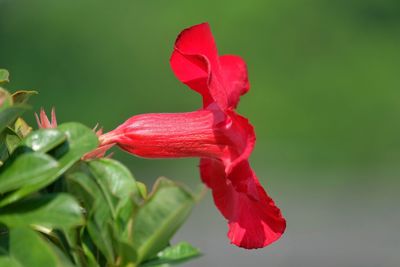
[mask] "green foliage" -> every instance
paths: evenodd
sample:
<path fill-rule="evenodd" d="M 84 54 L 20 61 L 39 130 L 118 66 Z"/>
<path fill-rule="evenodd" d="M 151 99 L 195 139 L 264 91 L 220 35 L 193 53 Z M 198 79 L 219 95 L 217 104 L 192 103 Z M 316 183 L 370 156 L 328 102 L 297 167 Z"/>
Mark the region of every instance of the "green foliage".
<path fill-rule="evenodd" d="M 14 103 L 18 103 L 22 104 L 27 103 L 31 96 L 39 94 L 35 91 L 19 90 L 21 91 L 18 91 L 13 94 L 12 95 L 13 101 Z"/>
<path fill-rule="evenodd" d="M 0 266 L 21 267 L 30 266 L 83 267 L 124 266 L 128 267 L 153 266 L 166 266 L 179 263 L 200 255 L 199 251 L 186 243 L 170 246 L 171 239 L 190 213 L 197 198 L 184 187 L 165 178 L 160 178 L 149 195 L 143 183 L 136 181 L 128 169 L 116 160 L 103 158 L 87 160 L 82 160 L 83 156 L 98 147 L 98 138 L 92 130 L 81 124 L 73 122 L 61 124 L 57 128 L 34 130 L 19 116 L 28 109 L 27 100 L 37 92 L 31 91 L 19 91 L 13 94 L 0 88 Z M 8 72 L 0 69 L 0 83 L 8 82 Z"/>
<path fill-rule="evenodd" d="M 2 102 L 4 106 L 0 107 L 0 112 L 1 110 L 0 117 L 0 131 L 3 131 L 6 127 L 10 125 L 21 115 L 28 109 L 28 107 L 22 104 L 9 106 L 7 105 L 12 105 L 7 101 L 9 100 L 4 100 L 7 102 Z"/>
<path fill-rule="evenodd" d="M 63 134 L 60 130 L 56 129 L 39 129 L 32 133 L 28 136 L 21 142 L 21 146 L 23 146 L 31 149 L 34 151 L 41 152 L 45 153 L 51 150 L 65 142 L 67 138 L 65 134 Z"/>
<path fill-rule="evenodd" d="M 150 266 L 154 267 L 173 264 L 178 264 L 196 257 L 200 256 L 201 254 L 199 250 L 188 243 L 182 242 L 176 245 L 168 247 L 158 253 L 156 257 L 143 264 L 143 267 L 150 267 Z"/>
<path fill-rule="evenodd" d="M 8 82 L 9 80 L 9 73 L 8 71 L 4 69 L 0 69 L 0 84 L 3 83 Z"/>
<path fill-rule="evenodd" d="M 193 196 L 183 188 L 178 186 L 174 183 L 164 178 L 158 180 L 152 193 L 147 200 L 138 211 L 136 219 L 133 226 L 133 230 L 134 234 L 133 239 L 135 245 L 137 249 L 139 259 L 146 260 L 154 256 L 158 252 L 166 247 L 169 241 L 175 232 L 185 220 L 189 213 L 194 202 Z"/>
<path fill-rule="evenodd" d="M 54 181 L 57 177 L 57 171 L 59 167 L 59 163 L 49 155 L 41 153 L 26 153 L 28 154 L 23 154 L 5 166 L 0 175 L 0 191 L 4 196 L 0 201 L 0 207 L 10 203 L 19 199 L 30 193 L 42 188 Z"/>
<path fill-rule="evenodd" d="M 2 254 L 0 257 L 0 266 L 27 267 L 37 266 L 72 267 L 74 266 L 66 255 L 55 245 L 47 240 L 38 233 L 29 228 L 14 228 L 9 231 L 9 236 L 8 245 L 9 247 L 8 251 L 2 250 Z"/>

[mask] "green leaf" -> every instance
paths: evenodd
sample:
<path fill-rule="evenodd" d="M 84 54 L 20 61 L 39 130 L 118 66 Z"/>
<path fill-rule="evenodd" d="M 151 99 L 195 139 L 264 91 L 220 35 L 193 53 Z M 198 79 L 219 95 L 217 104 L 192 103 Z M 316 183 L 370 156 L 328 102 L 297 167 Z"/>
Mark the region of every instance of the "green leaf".
<path fill-rule="evenodd" d="M 21 144 L 21 146 L 25 146 L 33 150 L 33 151 L 37 151 L 45 153 L 51 150 L 60 145 L 67 140 L 67 135 L 61 131 L 57 129 L 40 129 L 33 132 L 26 137 Z"/>
<path fill-rule="evenodd" d="M 82 204 L 85 209 L 88 215 L 97 209 L 98 202 L 103 202 L 104 198 L 98 186 L 95 182 L 89 175 L 84 172 L 77 171 L 66 174 L 67 190 L 69 192 L 77 198 Z"/>
<path fill-rule="evenodd" d="M 95 180 L 87 174 L 82 172 L 67 173 L 67 179 L 68 191 L 82 201 L 87 213 L 87 229 L 93 242 L 102 253 L 108 262 L 114 262 L 116 256 L 114 251 L 113 236 L 113 229 L 111 229 L 112 223 L 112 216 L 109 207 L 106 203 L 106 200 L 101 190 Z"/>
<path fill-rule="evenodd" d="M 114 160 L 108 159 L 97 159 L 81 166 L 87 170 L 87 174 L 80 172 L 71 173 L 67 175 L 67 183 L 69 187 L 69 191 L 72 192 L 82 200 L 88 213 L 88 218 L 87 229 L 93 241 L 110 263 L 114 262 L 117 254 L 121 258 L 122 262 L 132 262 L 136 257 L 135 249 L 128 242 L 131 235 L 130 226 L 133 222 L 133 214 L 137 207 L 136 203 L 140 198 L 140 194 L 135 181 L 128 169 L 120 163 Z"/>
<path fill-rule="evenodd" d="M 201 256 L 201 254 L 199 250 L 190 244 L 186 242 L 181 242 L 174 246 L 168 247 L 162 251 L 157 254 L 157 259 L 159 260 L 159 264 L 162 263 L 168 263 L 170 264 L 181 263 L 190 259 Z"/>
<path fill-rule="evenodd" d="M 140 194 L 135 180 L 129 170 L 123 165 L 115 160 L 102 158 L 104 159 L 99 159 L 88 162 L 89 169 L 102 192 L 108 204 L 114 220 L 116 218 L 120 210 L 125 204 L 127 200 L 133 200 L 140 201 Z"/>
<path fill-rule="evenodd" d="M 79 123 L 72 122 L 70 123 L 64 123 L 57 128 L 67 136 L 68 141 L 62 145 L 57 149 L 54 152 L 55 157 L 59 159 L 60 167 L 59 171 L 59 175 L 60 175 L 70 168 L 73 164 L 80 160 L 82 156 L 98 147 L 98 139 L 94 132 L 89 128 Z"/>
<path fill-rule="evenodd" d="M 22 265 L 12 258 L 7 254 L 0 254 L 0 266 L 3 267 L 23 267 Z"/>
<path fill-rule="evenodd" d="M 17 148 L 21 141 L 21 139 L 15 131 L 10 128 L 8 128 L 4 131 L 5 135 L 5 141 L 9 154 L 10 154 Z"/>
<path fill-rule="evenodd" d="M 30 91 L 24 90 L 20 90 L 12 94 L 13 102 L 16 103 L 22 104 L 27 103 L 30 97 L 34 95 L 36 95 L 39 93 L 36 91 Z"/>
<path fill-rule="evenodd" d="M 9 92 L 6 90 L 0 87 L 0 110 L 2 110 L 11 106 L 12 106 L 13 102 L 13 100 Z"/>
<path fill-rule="evenodd" d="M 2 133 L 0 133 L 0 168 L 9 157 L 9 152 L 5 141 L 6 139 L 6 133 L 4 132 Z"/>
<path fill-rule="evenodd" d="M 15 190 L 0 200 L 0 208 L 22 198 L 52 183 L 58 176 L 59 164 L 51 157 L 45 154 L 39 153 L 28 153 L 20 156 L 7 167 L 4 171 L 0 173 L 0 193 L 4 193 L 10 191 Z"/>
<path fill-rule="evenodd" d="M 194 197 L 187 190 L 173 182 L 164 178 L 160 178 L 156 183 L 154 190 L 143 206 L 139 208 L 133 227 L 133 243 L 138 252 L 139 262 L 152 258 L 160 251 L 166 247 L 174 234 L 186 219 L 190 213 L 195 202 Z"/>
<path fill-rule="evenodd" d="M 29 109 L 29 107 L 25 105 L 20 104 L 18 105 L 14 105 L 4 109 L 1 109 L 0 116 L 0 132 L 2 132 L 6 127 L 10 125 L 23 113 L 27 110 Z"/>
<path fill-rule="evenodd" d="M 133 266 L 138 266 L 135 264 L 137 261 L 137 254 L 135 249 L 132 245 L 123 241 L 118 243 L 118 251 L 119 261 L 121 262 L 121 266 L 128 266 L 126 267 Z"/>
<path fill-rule="evenodd" d="M 158 253 L 156 258 L 153 259 L 140 265 L 140 267 L 154 267 L 159 266 L 163 264 L 179 264 L 194 258 L 202 255 L 199 250 L 186 242 L 181 242 L 174 246 L 168 247 Z"/>
<path fill-rule="evenodd" d="M 81 209 L 79 203 L 70 195 L 63 193 L 53 194 L 42 195 L 37 197 L 19 201 L 0 209 L 0 221 L 11 228 L 24 226 L 35 225 L 42 226 L 48 228 L 54 228 L 62 230 L 66 230 L 83 224 L 84 221 Z"/>
<path fill-rule="evenodd" d="M 137 182 L 137 186 L 139 190 L 140 194 L 143 199 L 147 198 L 147 188 L 145 184 L 141 182 L 137 181 L 136 184 Z"/>
<path fill-rule="evenodd" d="M 0 84 L 2 83 L 9 82 L 9 73 L 8 71 L 4 69 L 0 69 Z"/>
<path fill-rule="evenodd" d="M 58 248 L 48 241 L 43 238 L 36 232 L 28 228 L 14 228 L 10 230 L 9 252 L 9 256 L 15 265 L 21 267 L 45 266 L 54 267 L 72 267 L 74 266 L 67 257 L 66 255 L 61 252 Z"/>
<path fill-rule="evenodd" d="M 38 152 L 22 154 L 3 171 L 0 174 L 0 193 L 18 189 L 17 191 L 11 193 L 0 201 L 0 207 L 17 200 L 48 185 L 54 181 L 66 171 L 86 153 L 97 147 L 98 139 L 92 130 L 78 123 L 69 123 L 62 125 L 59 129 L 63 135 L 68 137 L 66 141 L 51 151 L 58 160 L 58 162 L 49 156 Z M 40 139 L 43 143 L 36 143 L 31 140 L 30 144 L 32 149 L 36 149 L 45 151 L 52 147 L 61 140 L 59 134 L 55 134 L 54 139 Z M 4 183 L 7 187 L 1 187 Z M 51 131 L 46 130 L 46 134 Z M 23 186 L 20 190 L 17 188 Z M 47 164 L 44 160 L 48 160 Z"/>
<path fill-rule="evenodd" d="M 101 231 L 101 225 L 112 225 L 110 229 L 114 242 L 117 253 L 125 263 L 130 262 L 136 258 L 136 252 L 134 248 L 131 244 L 132 235 L 131 226 L 134 218 L 134 214 L 137 209 L 138 203 L 141 199 L 140 193 L 137 184 L 129 170 L 119 162 L 111 159 L 99 159 L 88 162 L 89 170 L 98 186 L 105 201 L 101 203 L 103 205 L 95 213 L 96 225 L 100 227 L 88 229 L 93 238 L 98 235 L 97 231 Z M 109 213 L 103 212 L 100 216 L 96 214 L 99 210 L 107 208 L 103 206 L 108 206 Z M 108 218 L 103 215 L 108 214 Z"/>
<path fill-rule="evenodd" d="M 32 127 L 29 126 L 22 118 L 18 118 L 15 123 L 14 125 L 14 129 L 17 134 L 22 138 L 24 138 L 32 131 Z"/>
<path fill-rule="evenodd" d="M 99 267 L 99 265 L 95 257 L 92 252 L 89 248 L 85 243 L 82 243 L 82 251 L 83 253 L 86 257 L 88 267 Z"/>
<path fill-rule="evenodd" d="M 5 193 L 10 191 L 15 190 L 23 186 L 34 185 L 42 182 L 47 180 L 51 180 L 55 173 L 57 172 L 59 165 L 53 158 L 48 155 L 38 152 L 33 153 L 29 153 L 23 154 L 18 157 L 8 166 L 1 167 L 5 168 L 0 174 L 0 193 L 4 194 Z M 0 203 L 4 203 L 2 200 Z"/>

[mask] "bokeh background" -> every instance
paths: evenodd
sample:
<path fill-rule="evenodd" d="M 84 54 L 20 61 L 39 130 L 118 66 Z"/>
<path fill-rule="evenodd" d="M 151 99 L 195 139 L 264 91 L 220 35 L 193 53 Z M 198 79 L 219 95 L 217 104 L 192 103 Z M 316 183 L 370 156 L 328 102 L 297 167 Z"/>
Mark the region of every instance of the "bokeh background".
<path fill-rule="evenodd" d="M 270 194 L 282 210 L 288 221 L 287 232 L 280 241 L 262 250 L 246 251 L 230 245 L 226 237 L 226 223 L 214 207 L 209 192 L 196 208 L 186 225 L 177 233 L 176 240 L 187 240 L 201 248 L 205 255 L 185 266 L 252 267 L 334 267 L 400 267 L 400 2 L 396 0 L 302 0 L 292 1 L 270 0 L 225 1 L 205 0 L 201 1 L 123 0 L 119 1 L 81 0 L 0 0 L 0 67 L 9 69 L 12 77 L 11 89 L 37 89 L 41 94 L 33 100 L 35 109 L 56 107 L 59 121 L 80 121 L 92 127 L 98 122 L 108 131 L 132 115 L 141 113 L 193 111 L 201 106 L 201 97 L 183 85 L 175 78 L 169 66 L 169 58 L 175 38 L 182 29 L 204 21 L 210 22 L 221 54 L 239 54 L 247 61 L 252 89 L 240 102 L 239 112 L 249 118 L 256 128 L 257 144 L 251 159 L 254 168 Z M 138 179 L 150 184 L 159 176 L 163 175 L 194 186 L 200 183 L 196 159 L 162 160 L 144 160 L 116 152 L 115 157 L 127 164 Z M 26 117 L 33 123 L 33 116 Z"/>

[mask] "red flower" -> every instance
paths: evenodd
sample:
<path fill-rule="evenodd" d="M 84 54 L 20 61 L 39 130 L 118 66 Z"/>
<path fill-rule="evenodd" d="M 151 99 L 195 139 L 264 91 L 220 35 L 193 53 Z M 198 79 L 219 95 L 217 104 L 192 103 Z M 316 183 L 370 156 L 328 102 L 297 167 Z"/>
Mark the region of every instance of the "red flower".
<path fill-rule="evenodd" d="M 203 108 L 197 111 L 185 113 L 146 114 L 135 116 L 131 118 L 114 130 L 99 137 L 103 146 L 115 143 L 124 150 L 136 155 L 149 158 L 200 157 L 200 172 L 203 182 L 211 188 L 216 206 L 228 221 L 229 227 L 228 237 L 235 245 L 246 248 L 261 248 L 277 240 L 284 232 L 286 223 L 279 210 L 260 184 L 248 161 L 255 142 L 255 133 L 248 120 L 237 114 L 234 110 L 238 103 L 240 96 L 250 90 L 245 62 L 239 57 L 230 55 L 218 56 L 217 49 L 208 24 L 204 23 L 184 30 L 177 39 L 170 62 L 173 70 L 178 79 L 203 96 Z"/>

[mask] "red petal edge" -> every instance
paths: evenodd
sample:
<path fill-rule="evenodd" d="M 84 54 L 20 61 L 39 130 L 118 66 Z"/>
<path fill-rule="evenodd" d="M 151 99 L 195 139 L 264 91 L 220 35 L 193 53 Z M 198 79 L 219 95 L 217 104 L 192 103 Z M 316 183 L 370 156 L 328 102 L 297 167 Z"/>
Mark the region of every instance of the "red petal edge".
<path fill-rule="evenodd" d="M 219 57 L 220 62 L 221 66 L 221 70 L 224 81 L 225 87 L 229 95 L 229 106 L 235 108 L 239 102 L 240 96 L 243 95 L 249 91 L 250 85 L 248 80 L 248 76 L 247 67 L 245 61 L 241 57 L 233 55 L 224 55 Z"/>
<path fill-rule="evenodd" d="M 203 96 L 203 103 L 204 107 L 214 102 L 213 98 L 210 93 L 209 86 L 209 77 L 212 70 L 212 66 L 218 66 L 218 54 L 214 39 L 210 29 L 208 23 L 204 23 L 190 27 L 184 30 L 180 33 L 175 42 L 174 50 L 171 57 L 170 62 L 171 67 L 174 73 L 180 81 L 199 93 Z"/>
<path fill-rule="evenodd" d="M 255 174 L 252 170 L 247 160 L 237 165 L 228 176 L 225 175 L 224 166 L 221 161 L 203 158 L 200 162 L 200 169 L 202 180 L 211 188 L 215 204 L 223 215 L 228 221 L 229 230 L 228 236 L 232 243 L 240 247 L 251 249 L 261 248 L 270 244 L 279 239 L 285 230 L 286 226 L 286 222 L 279 209 L 261 186 Z M 237 183 L 240 179 L 241 183 Z"/>
<path fill-rule="evenodd" d="M 171 67 L 177 77 L 180 81 L 199 93 L 203 96 L 203 106 L 206 107 L 215 101 L 221 109 L 231 108 L 235 108 L 239 101 L 239 97 L 249 90 L 249 85 L 246 64 L 239 56 L 227 55 L 219 57 L 216 45 L 208 23 L 196 25 L 182 31 L 175 42 L 174 50 L 171 57 L 170 62 Z"/>

